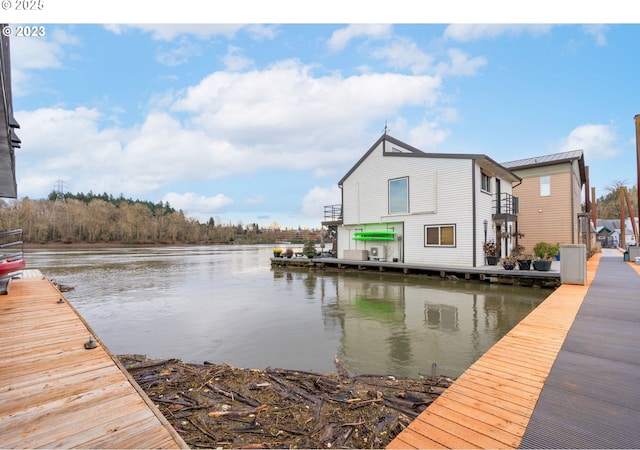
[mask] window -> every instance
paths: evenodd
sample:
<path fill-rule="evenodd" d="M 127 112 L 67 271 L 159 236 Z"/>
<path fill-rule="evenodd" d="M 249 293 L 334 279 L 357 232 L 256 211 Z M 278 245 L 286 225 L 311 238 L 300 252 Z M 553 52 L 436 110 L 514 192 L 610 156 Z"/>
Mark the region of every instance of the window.
<path fill-rule="evenodd" d="M 389 214 L 409 213 L 409 207 L 408 182 L 408 177 L 389 180 L 389 206 L 388 204 Z"/>
<path fill-rule="evenodd" d="M 481 178 L 481 190 L 489 193 L 491 192 L 491 177 L 483 172 L 482 171 Z"/>
<path fill-rule="evenodd" d="M 540 179 L 540 196 L 550 196 L 550 176 L 541 176 Z"/>
<path fill-rule="evenodd" d="M 427 225 L 425 228 L 425 246 L 442 246 L 453 247 L 456 245 L 455 236 L 455 225 Z"/>

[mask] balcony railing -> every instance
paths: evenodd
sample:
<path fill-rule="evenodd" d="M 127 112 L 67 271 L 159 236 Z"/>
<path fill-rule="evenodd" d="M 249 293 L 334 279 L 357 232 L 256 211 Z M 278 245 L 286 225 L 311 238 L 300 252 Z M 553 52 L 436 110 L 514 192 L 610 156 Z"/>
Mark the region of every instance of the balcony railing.
<path fill-rule="evenodd" d="M 334 205 L 326 205 L 324 208 L 324 217 L 323 224 L 341 224 L 343 219 L 342 216 L 342 204 L 336 204 Z"/>
<path fill-rule="evenodd" d="M 0 232 L 0 279 L 8 276 L 25 268 L 23 241 L 22 240 L 22 229 Z"/>
<path fill-rule="evenodd" d="M 493 203 L 493 220 L 515 221 L 519 212 L 519 198 L 507 193 L 500 193 L 495 196 Z"/>

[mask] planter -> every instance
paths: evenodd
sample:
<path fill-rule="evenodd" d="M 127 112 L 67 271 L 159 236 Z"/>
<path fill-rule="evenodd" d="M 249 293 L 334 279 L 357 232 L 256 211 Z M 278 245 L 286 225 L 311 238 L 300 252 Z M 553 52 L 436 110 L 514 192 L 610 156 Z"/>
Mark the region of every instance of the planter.
<path fill-rule="evenodd" d="M 506 270 L 513 270 L 515 268 L 515 264 L 511 262 L 504 262 L 503 264 L 503 268 Z"/>
<path fill-rule="evenodd" d="M 525 259 L 527 260 L 517 260 L 519 270 L 530 270 L 532 261 L 529 259 Z"/>
<path fill-rule="evenodd" d="M 497 256 L 486 256 L 488 266 L 489 265 L 497 265 L 499 261 L 499 257 Z"/>
<path fill-rule="evenodd" d="M 273 252 L 274 257 L 279 258 L 281 257 L 282 252 Z"/>
<path fill-rule="evenodd" d="M 535 261 L 533 262 L 534 268 L 535 270 L 540 271 L 549 271 L 551 268 L 552 261 L 541 260 L 539 261 Z"/>

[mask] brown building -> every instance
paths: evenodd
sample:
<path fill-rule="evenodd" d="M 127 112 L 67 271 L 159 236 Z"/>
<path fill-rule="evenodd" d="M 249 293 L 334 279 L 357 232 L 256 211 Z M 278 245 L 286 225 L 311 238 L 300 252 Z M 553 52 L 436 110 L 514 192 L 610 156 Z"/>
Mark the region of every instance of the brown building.
<path fill-rule="evenodd" d="M 583 151 L 577 150 L 501 163 L 521 178 L 522 182 L 513 186 L 513 195 L 519 197 L 518 231 L 525 236 L 519 238 L 519 244 L 525 247 L 525 252 L 532 253 L 534 245 L 538 242 L 543 241 L 555 244 L 572 244 L 583 243 L 580 237 L 580 225 L 579 216 L 583 211 L 581 200 L 583 188 L 587 182 Z"/>

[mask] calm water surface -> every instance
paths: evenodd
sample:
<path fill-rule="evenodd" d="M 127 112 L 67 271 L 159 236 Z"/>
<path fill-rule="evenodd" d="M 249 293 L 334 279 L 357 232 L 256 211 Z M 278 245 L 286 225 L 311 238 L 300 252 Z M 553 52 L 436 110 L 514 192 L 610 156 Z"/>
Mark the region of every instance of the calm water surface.
<path fill-rule="evenodd" d="M 178 358 L 190 362 L 228 363 L 235 366 L 262 369 L 268 366 L 322 372 L 334 372 L 333 355 L 339 355 L 353 374 L 385 374 L 408 377 L 430 374 L 435 361 L 438 373 L 457 377 L 491 346 L 538 305 L 552 291 L 540 289 L 493 285 L 477 282 L 430 280 L 396 274 L 330 273 L 282 270 L 270 268 L 271 246 L 204 246 L 200 247 L 171 247 L 99 249 L 32 249 L 26 251 L 27 267 L 39 269 L 45 276 L 76 288 L 65 295 L 114 354 L 139 353 L 154 358 Z"/>

